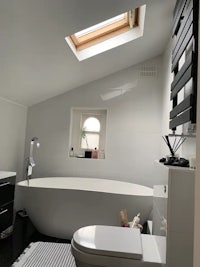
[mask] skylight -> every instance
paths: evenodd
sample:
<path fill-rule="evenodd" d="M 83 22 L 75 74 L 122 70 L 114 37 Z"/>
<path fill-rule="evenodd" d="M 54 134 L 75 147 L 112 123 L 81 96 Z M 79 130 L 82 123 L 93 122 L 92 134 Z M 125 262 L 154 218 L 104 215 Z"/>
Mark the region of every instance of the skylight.
<path fill-rule="evenodd" d="M 138 36 L 138 29 L 142 30 L 143 35 L 144 16 L 145 10 L 145 6 L 134 9 L 116 16 L 107 20 L 75 33 L 65 38 L 65 39 L 72 50 L 79 60 L 82 60 L 123 44 L 137 38 L 141 36 L 141 31 Z M 132 34 L 132 37 L 128 36 Z"/>
<path fill-rule="evenodd" d="M 95 25 L 85 29 L 74 34 L 77 38 L 79 38 L 86 35 L 96 31 L 112 24 L 125 19 L 126 15 L 125 14 L 121 14 L 119 15 L 114 17 L 103 22 L 99 23 Z"/>

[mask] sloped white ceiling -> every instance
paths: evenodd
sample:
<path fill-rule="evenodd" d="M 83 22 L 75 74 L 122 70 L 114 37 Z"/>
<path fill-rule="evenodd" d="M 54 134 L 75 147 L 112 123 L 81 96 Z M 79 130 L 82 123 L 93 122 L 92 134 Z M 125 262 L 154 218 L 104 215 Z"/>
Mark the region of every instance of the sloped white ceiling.
<path fill-rule="evenodd" d="M 67 91 L 125 68 L 138 63 L 162 53 L 166 45 L 169 40 L 172 23 L 172 16 L 175 0 L 122 0 L 103 0 L 99 1 L 93 0 L 35 0 L 31 1 L 23 0 L 2 0 L 0 3 L 0 97 L 8 99 L 27 106 L 30 106 Z M 68 46 L 65 41 L 66 36 L 126 11 L 131 8 L 147 3 L 144 36 L 139 39 L 81 62 L 77 60 Z"/>

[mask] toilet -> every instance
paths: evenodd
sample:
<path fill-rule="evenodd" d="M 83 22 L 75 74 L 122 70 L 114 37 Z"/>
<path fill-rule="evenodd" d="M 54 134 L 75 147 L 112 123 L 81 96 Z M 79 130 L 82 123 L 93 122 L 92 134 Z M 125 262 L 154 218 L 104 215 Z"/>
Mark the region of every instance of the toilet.
<path fill-rule="evenodd" d="M 149 235 L 141 234 L 139 229 L 135 228 L 129 228 L 113 226 L 91 225 L 79 229 L 74 233 L 73 238 L 71 244 L 71 250 L 76 262 L 76 267 L 93 267 L 97 266 L 102 267 L 160 267 L 164 264 L 161 259 L 157 245 L 157 237 L 153 235 Z M 161 242 L 165 240 L 163 236 L 163 240 L 158 241 Z"/>

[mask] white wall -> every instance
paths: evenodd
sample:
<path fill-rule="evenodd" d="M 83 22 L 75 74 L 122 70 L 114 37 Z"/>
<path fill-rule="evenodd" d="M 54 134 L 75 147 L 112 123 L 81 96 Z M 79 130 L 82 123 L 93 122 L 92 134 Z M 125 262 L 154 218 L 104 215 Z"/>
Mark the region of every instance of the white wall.
<path fill-rule="evenodd" d="M 26 121 L 27 115 L 27 108 L 23 106 L 17 104 L 0 98 L 0 123 L 1 127 L 0 136 L 0 170 L 5 171 L 13 171 L 17 172 L 17 179 L 21 180 L 23 169 L 24 152 L 25 142 Z"/>
<path fill-rule="evenodd" d="M 151 186 L 156 182 L 154 178 L 154 160 L 158 158 L 160 154 L 161 130 L 161 97 L 162 93 L 161 82 L 161 57 L 145 62 L 149 66 L 156 66 L 157 72 L 157 77 L 139 77 L 139 71 L 140 65 L 129 68 L 66 93 L 31 107 L 28 112 L 26 144 L 26 156 L 28 156 L 29 144 L 32 137 L 36 136 L 40 139 L 41 147 L 34 150 L 35 160 L 37 164 L 33 171 L 33 177 L 60 176 L 69 176 L 96 177 L 120 180 L 133 182 Z M 93 108 L 104 108 L 108 110 L 107 121 L 106 156 L 106 160 L 99 160 L 68 158 L 70 123 L 70 111 L 72 107 Z M 137 85 L 129 92 L 121 96 L 104 102 L 99 95 L 102 93 L 108 92 L 110 88 L 118 87 L 126 83 L 134 83 L 138 80 Z"/>
<path fill-rule="evenodd" d="M 170 133 L 169 126 L 169 113 L 171 109 L 172 105 L 170 99 L 170 88 L 172 79 L 171 74 L 171 41 L 167 46 L 165 52 L 163 53 L 162 60 L 162 78 L 163 86 L 162 84 L 163 89 L 162 94 L 163 92 L 162 99 L 162 121 L 161 125 L 162 129 L 162 135 L 166 135 Z M 160 157 L 164 157 L 169 154 L 169 150 L 166 144 L 162 140 L 161 147 L 161 153 Z"/>

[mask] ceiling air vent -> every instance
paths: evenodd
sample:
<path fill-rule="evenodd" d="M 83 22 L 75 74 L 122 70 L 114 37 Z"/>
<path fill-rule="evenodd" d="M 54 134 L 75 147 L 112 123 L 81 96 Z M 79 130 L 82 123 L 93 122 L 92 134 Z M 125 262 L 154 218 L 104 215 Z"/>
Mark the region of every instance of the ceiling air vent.
<path fill-rule="evenodd" d="M 156 77 L 157 75 L 157 66 L 155 65 L 151 65 L 143 64 L 140 66 L 139 75 L 141 77 Z"/>

